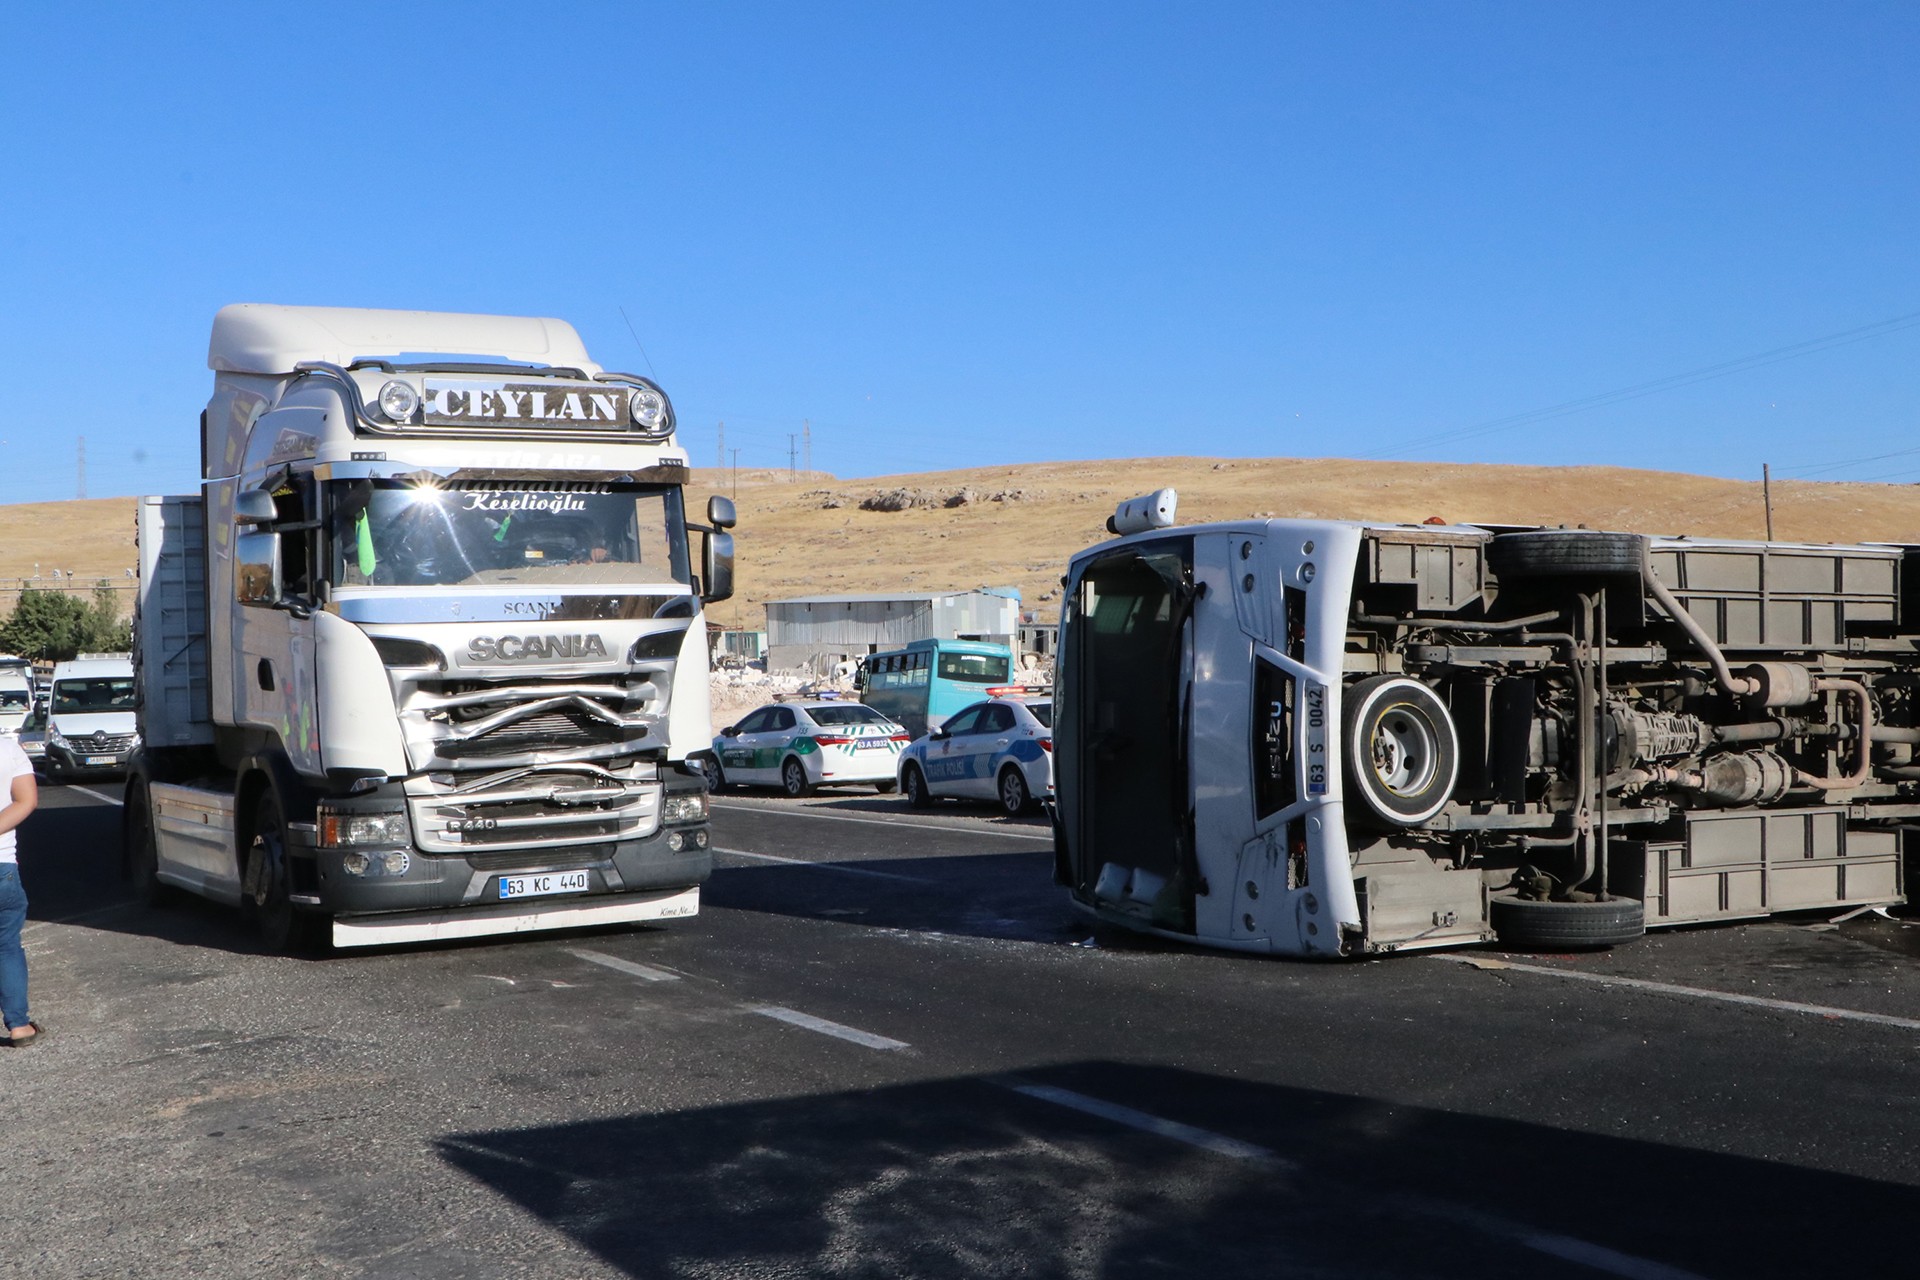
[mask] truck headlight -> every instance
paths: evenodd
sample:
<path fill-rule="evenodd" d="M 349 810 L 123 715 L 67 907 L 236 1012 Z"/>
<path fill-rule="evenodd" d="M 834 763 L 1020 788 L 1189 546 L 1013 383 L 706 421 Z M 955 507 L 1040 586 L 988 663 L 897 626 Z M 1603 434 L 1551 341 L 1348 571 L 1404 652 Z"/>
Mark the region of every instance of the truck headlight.
<path fill-rule="evenodd" d="M 378 394 L 378 405 L 384 416 L 394 423 L 404 423 L 411 420 L 420 403 L 420 395 L 411 384 L 403 380 L 395 379 L 384 384 Z"/>
<path fill-rule="evenodd" d="M 635 425 L 645 431 L 657 431 L 665 425 L 667 414 L 667 403 L 664 396 L 659 391 L 645 387 L 636 387 L 630 395 L 630 414 Z"/>
<path fill-rule="evenodd" d="M 708 813 L 707 796 L 705 792 L 671 793 L 665 797 L 663 808 L 663 822 L 667 824 L 681 824 L 702 822 L 707 820 Z"/>
<path fill-rule="evenodd" d="M 412 838 L 406 812 L 336 812 L 323 807 L 317 813 L 318 839 L 322 847 L 341 847 L 410 844 Z"/>

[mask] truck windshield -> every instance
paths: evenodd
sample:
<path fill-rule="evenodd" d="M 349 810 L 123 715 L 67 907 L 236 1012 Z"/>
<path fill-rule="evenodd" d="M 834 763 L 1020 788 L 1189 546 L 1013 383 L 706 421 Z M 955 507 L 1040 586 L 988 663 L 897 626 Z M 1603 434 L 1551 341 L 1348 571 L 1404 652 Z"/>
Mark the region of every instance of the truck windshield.
<path fill-rule="evenodd" d="M 94 677 L 62 680 L 54 684 L 52 694 L 52 709 L 54 713 L 79 714 L 133 709 L 135 705 L 134 684 L 132 677 Z"/>
<path fill-rule="evenodd" d="M 424 483 L 406 480 L 333 481 L 331 539 L 334 583 L 343 586 L 398 586 L 536 583 L 546 585 L 690 582 L 682 501 L 678 488 L 614 484 Z"/>

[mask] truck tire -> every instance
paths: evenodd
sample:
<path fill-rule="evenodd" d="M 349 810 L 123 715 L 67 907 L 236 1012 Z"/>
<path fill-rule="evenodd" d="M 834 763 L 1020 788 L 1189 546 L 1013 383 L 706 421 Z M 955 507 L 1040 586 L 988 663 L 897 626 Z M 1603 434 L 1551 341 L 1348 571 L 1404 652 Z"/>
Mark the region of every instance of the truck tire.
<path fill-rule="evenodd" d="M 1545 530 L 1497 535 L 1486 546 L 1487 565 L 1497 577 L 1508 578 L 1609 575 L 1630 575 L 1637 578 L 1642 570 L 1645 539 L 1641 535 L 1591 530 Z"/>
<path fill-rule="evenodd" d="M 1644 905 L 1640 900 L 1621 898 L 1591 902 L 1541 901 L 1497 896 L 1490 901 L 1490 921 L 1502 945 L 1516 949 L 1566 951 L 1606 949 L 1635 939 L 1645 934 Z"/>
<path fill-rule="evenodd" d="M 163 906 L 172 896 L 171 888 L 158 879 L 157 848 L 145 786 L 136 785 L 129 788 L 125 801 L 123 868 L 135 895 L 144 904 L 151 907 Z"/>
<path fill-rule="evenodd" d="M 1447 802 L 1457 779 L 1460 756 L 1456 731 L 1446 707 L 1432 690 L 1416 679 L 1394 676 L 1375 676 L 1349 687 L 1343 696 L 1344 756 L 1350 815 L 1395 829 L 1416 826 L 1435 816 Z"/>
<path fill-rule="evenodd" d="M 297 911 L 291 902 L 289 870 L 285 853 L 284 826 L 278 801 L 270 790 L 260 797 L 243 875 L 243 912 L 252 918 L 266 947 L 277 953 L 291 955 L 310 954 L 320 948 L 325 922 L 321 917 Z"/>

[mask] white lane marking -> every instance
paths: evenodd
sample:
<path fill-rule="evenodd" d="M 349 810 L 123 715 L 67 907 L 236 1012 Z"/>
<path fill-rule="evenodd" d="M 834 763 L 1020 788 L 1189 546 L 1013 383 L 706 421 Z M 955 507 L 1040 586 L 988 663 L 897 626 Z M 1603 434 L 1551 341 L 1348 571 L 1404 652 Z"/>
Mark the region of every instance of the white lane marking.
<path fill-rule="evenodd" d="M 921 831 L 936 831 L 953 834 L 1054 843 L 1051 835 L 1038 835 L 1022 832 L 987 830 L 936 823 L 857 817 L 849 815 L 826 813 L 798 807 L 782 808 L 772 805 L 746 805 L 735 803 L 720 804 L 710 801 L 710 808 L 731 809 L 737 812 L 779 812 L 795 816 Z"/>
<path fill-rule="evenodd" d="M 1532 1250 L 1630 1280 L 1701 1280 L 1693 1273 L 1579 1239 L 1548 1232 L 1470 1208 L 1417 1196 L 1388 1196 L 1389 1201 L 1426 1216 L 1465 1224 L 1476 1230 Z M 1230 1158 L 1255 1162 L 1281 1173 L 1300 1174 L 1303 1167 L 1267 1148 L 1068 1090 L 1026 1082 L 1015 1078 L 996 1078 L 989 1082 L 1011 1091 Z"/>
<path fill-rule="evenodd" d="M 789 858 L 715 846 L 712 853 L 782 864 L 812 868 L 817 870 L 920 884 L 928 883 L 925 879 L 849 866 L 838 863 L 817 862 L 805 859 Z"/>
<path fill-rule="evenodd" d="M 907 1043 L 815 1017 L 792 1009 L 778 1006 L 746 1006 L 748 1012 L 760 1015 L 877 1050 L 895 1050 L 909 1048 Z"/>
<path fill-rule="evenodd" d="M 596 951 L 568 948 L 568 953 L 580 959 L 651 982 L 675 981 L 680 979 L 680 975 L 661 969 L 632 962 Z"/>
<path fill-rule="evenodd" d="M 120 806 L 124 804 L 123 798 L 109 796 L 105 794 L 83 786 L 69 784 L 67 790 L 81 793 L 95 798 L 116 806 Z"/>
<path fill-rule="evenodd" d="M 997 1085 L 1028 1097 L 1078 1111 L 1231 1158 L 1265 1163 L 1290 1172 L 1298 1172 L 1298 1166 L 1263 1147 L 1064 1089 L 1007 1079 L 992 1081 Z"/>
<path fill-rule="evenodd" d="M 1436 956 L 1432 958 L 1490 971 L 1518 971 L 1631 989 L 1846 1021 L 1854 1021 L 1909 1030 L 1920 1030 L 1920 1019 L 1916 1019 L 1808 1003 L 1747 995 L 1615 975 L 1584 972 L 1475 956 Z"/>

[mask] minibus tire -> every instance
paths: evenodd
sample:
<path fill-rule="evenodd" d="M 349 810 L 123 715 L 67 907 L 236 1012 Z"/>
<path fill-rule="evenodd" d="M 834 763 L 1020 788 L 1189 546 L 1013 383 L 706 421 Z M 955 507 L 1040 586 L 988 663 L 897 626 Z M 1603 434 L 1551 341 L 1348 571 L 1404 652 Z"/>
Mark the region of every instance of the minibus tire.
<path fill-rule="evenodd" d="M 1564 576 L 1627 575 L 1639 578 L 1644 560 L 1645 539 L 1642 535 L 1604 531 L 1565 529 L 1499 534 L 1486 545 L 1486 563 L 1498 578 L 1530 578 Z"/>
<path fill-rule="evenodd" d="M 1564 951 L 1605 949 L 1637 939 L 1645 934 L 1644 904 L 1636 899 L 1616 898 L 1600 901 L 1543 901 L 1495 896 L 1490 903 L 1490 921 L 1501 945 L 1515 949 Z"/>
<path fill-rule="evenodd" d="M 1436 693 L 1420 681 L 1400 676 L 1375 676 L 1348 687 L 1343 694 L 1343 739 L 1349 815 L 1389 829 L 1417 826 L 1432 818 L 1446 805 L 1458 777 L 1460 755 L 1457 734 L 1450 715 Z"/>

